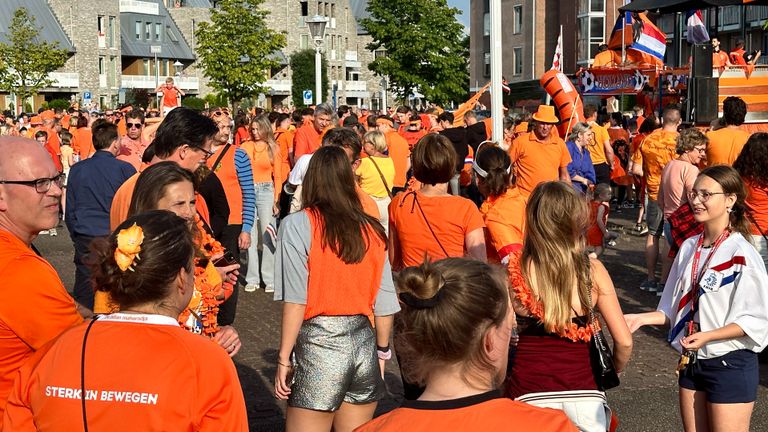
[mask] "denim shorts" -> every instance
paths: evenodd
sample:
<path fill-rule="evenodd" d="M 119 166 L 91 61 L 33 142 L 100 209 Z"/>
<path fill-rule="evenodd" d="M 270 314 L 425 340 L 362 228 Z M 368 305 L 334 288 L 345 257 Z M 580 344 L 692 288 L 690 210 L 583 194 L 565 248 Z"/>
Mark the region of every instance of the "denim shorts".
<path fill-rule="evenodd" d="M 663 213 L 657 201 L 649 199 L 646 208 L 646 221 L 648 228 L 648 235 L 656 237 L 660 237 L 663 232 L 663 221 L 664 223 Z"/>
<path fill-rule="evenodd" d="M 680 387 L 692 390 L 705 392 L 709 403 L 750 403 L 756 400 L 759 381 L 758 358 L 757 354 L 749 350 L 736 350 L 719 357 L 707 359 L 700 359 L 680 373 L 679 382 Z"/>

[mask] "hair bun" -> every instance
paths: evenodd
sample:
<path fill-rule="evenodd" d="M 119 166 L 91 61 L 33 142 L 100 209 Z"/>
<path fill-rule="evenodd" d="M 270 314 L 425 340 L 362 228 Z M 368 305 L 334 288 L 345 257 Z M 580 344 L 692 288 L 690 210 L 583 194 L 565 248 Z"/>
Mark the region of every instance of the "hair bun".
<path fill-rule="evenodd" d="M 399 296 L 400 300 L 407 305 L 417 309 L 421 309 L 434 307 L 442 296 L 445 280 L 441 272 L 429 263 L 425 263 L 420 266 L 406 268 L 400 273 L 397 279 L 397 284 L 400 292 Z"/>

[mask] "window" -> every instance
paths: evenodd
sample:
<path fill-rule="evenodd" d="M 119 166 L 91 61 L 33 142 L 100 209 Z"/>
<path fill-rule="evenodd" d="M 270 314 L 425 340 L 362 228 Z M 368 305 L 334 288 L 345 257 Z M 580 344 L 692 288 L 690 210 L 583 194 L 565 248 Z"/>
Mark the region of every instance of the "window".
<path fill-rule="evenodd" d="M 605 12 L 605 0 L 590 0 L 590 11 L 593 12 Z"/>
<path fill-rule="evenodd" d="M 584 65 L 588 64 L 597 53 L 598 47 L 605 42 L 606 37 L 605 28 L 605 0 L 579 0 L 579 9 L 577 21 L 577 63 Z"/>
<path fill-rule="evenodd" d="M 318 2 L 317 7 L 317 15 L 322 15 L 322 2 Z"/>
<path fill-rule="evenodd" d="M 305 17 L 308 16 L 308 2 L 306 1 L 302 1 L 300 2 L 301 8 L 301 16 Z"/>
<path fill-rule="evenodd" d="M 523 20 L 523 10 L 522 5 L 518 5 L 513 7 L 513 34 L 519 34 L 522 32 Z"/>
<path fill-rule="evenodd" d="M 333 19 L 334 18 L 336 17 L 335 4 L 331 4 L 330 7 L 330 15 Z"/>
<path fill-rule="evenodd" d="M 490 36 L 490 14 L 488 13 L 484 13 L 483 18 L 483 36 Z"/>
<path fill-rule="evenodd" d="M 147 22 L 145 24 L 145 40 L 149 41 L 151 40 L 152 24 L 153 23 Z"/>
<path fill-rule="evenodd" d="M 484 66 L 483 73 L 484 77 L 489 77 L 491 74 L 491 56 L 489 52 L 485 52 L 487 53 L 484 53 Z"/>
<path fill-rule="evenodd" d="M 174 42 L 178 42 L 178 39 L 176 35 L 172 30 L 170 26 L 166 26 L 166 33 L 169 39 Z"/>
<path fill-rule="evenodd" d="M 302 34 L 300 38 L 300 49 L 307 49 L 309 46 L 309 35 L 305 34 Z"/>
<path fill-rule="evenodd" d="M 144 76 L 150 76 L 150 60 L 148 59 L 144 59 L 143 62 L 142 67 L 143 65 L 143 69 L 142 71 Z"/>
<path fill-rule="evenodd" d="M 101 75 L 105 74 L 105 58 L 104 56 L 100 56 L 98 61 L 99 73 Z"/>
<path fill-rule="evenodd" d="M 523 52 L 522 47 L 514 47 L 513 50 L 513 75 L 521 75 L 523 72 Z"/>
<path fill-rule="evenodd" d="M 98 16 L 97 19 L 97 30 L 99 35 L 104 35 L 105 29 L 104 16 Z"/>
<path fill-rule="evenodd" d="M 155 34 L 154 36 L 156 41 L 162 41 L 162 24 L 160 23 L 155 23 Z"/>
<path fill-rule="evenodd" d="M 109 16 L 108 23 L 108 35 L 107 33 L 108 41 L 108 45 L 111 49 L 115 47 L 115 24 L 116 20 L 114 16 Z"/>
<path fill-rule="evenodd" d="M 136 21 L 135 24 L 135 36 L 136 40 L 141 40 L 142 30 L 142 22 L 140 21 Z"/>

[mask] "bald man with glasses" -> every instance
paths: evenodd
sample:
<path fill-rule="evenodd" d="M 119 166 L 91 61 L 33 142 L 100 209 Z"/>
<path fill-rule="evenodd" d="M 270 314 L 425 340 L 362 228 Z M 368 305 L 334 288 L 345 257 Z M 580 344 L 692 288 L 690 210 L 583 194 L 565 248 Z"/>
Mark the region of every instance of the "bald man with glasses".
<path fill-rule="evenodd" d="M 27 138 L 0 136 L 0 152 L 6 156 L 0 159 L 0 294 L 3 300 L 0 304 L 0 419 L 5 408 L 6 401 L 19 368 L 41 347 L 67 329 L 82 322 L 82 317 L 78 312 L 75 303 L 66 291 L 58 275 L 51 265 L 37 253 L 32 244 L 39 232 L 56 226 L 58 222 L 59 202 L 63 192 L 64 176 L 56 168 L 46 151 L 36 142 Z"/>

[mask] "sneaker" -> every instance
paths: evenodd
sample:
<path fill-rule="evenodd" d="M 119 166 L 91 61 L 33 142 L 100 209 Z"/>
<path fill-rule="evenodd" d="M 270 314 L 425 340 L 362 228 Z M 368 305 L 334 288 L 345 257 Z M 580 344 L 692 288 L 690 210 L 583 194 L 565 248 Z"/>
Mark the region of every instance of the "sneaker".
<path fill-rule="evenodd" d="M 258 286 L 255 284 L 246 284 L 244 288 L 245 292 L 254 292 L 257 290 Z"/>
<path fill-rule="evenodd" d="M 264 289 L 265 293 L 274 293 L 274 288 L 273 286 L 268 284 L 269 285 L 266 285 Z"/>
<path fill-rule="evenodd" d="M 617 244 L 615 240 L 611 240 L 606 244 L 609 246 L 615 247 Z"/>
<path fill-rule="evenodd" d="M 643 224 L 638 224 L 637 228 L 638 235 L 640 235 L 640 236 L 648 234 L 649 231 L 647 225 Z"/>
<path fill-rule="evenodd" d="M 653 280 L 646 280 L 639 286 L 640 290 L 644 291 L 655 292 L 657 289 L 657 282 Z"/>
<path fill-rule="evenodd" d="M 47 235 L 49 234 L 49 230 L 44 230 L 39 232 L 39 235 Z"/>
<path fill-rule="evenodd" d="M 57 229 L 55 228 L 51 228 L 49 231 L 49 235 L 52 236 L 57 236 Z"/>
<path fill-rule="evenodd" d="M 630 209 L 634 208 L 634 204 L 626 201 L 621 204 L 621 208 Z"/>

